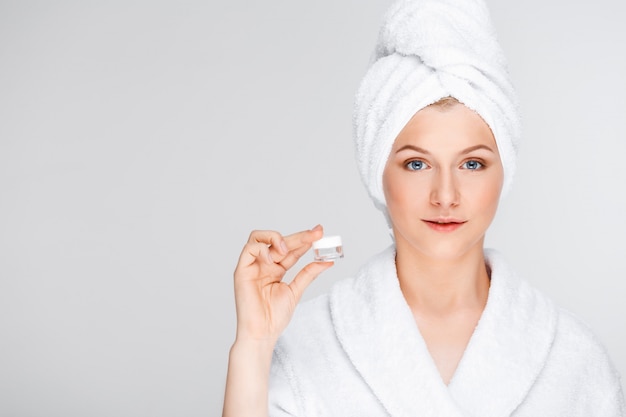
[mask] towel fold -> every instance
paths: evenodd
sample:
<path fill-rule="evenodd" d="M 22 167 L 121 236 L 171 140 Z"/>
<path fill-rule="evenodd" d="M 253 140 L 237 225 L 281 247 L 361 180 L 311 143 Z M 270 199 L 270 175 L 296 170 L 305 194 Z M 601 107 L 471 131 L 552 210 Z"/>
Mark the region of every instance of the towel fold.
<path fill-rule="evenodd" d="M 395 138 L 417 111 L 447 96 L 453 97 L 480 115 L 492 130 L 498 147 L 504 170 L 503 196 L 509 190 L 515 169 L 515 162 L 521 131 L 516 93 L 509 79 L 505 57 L 498 42 L 486 5 L 480 0 L 400 0 L 393 5 L 383 19 L 372 63 L 364 77 L 356 94 L 353 125 L 358 167 L 363 181 L 376 206 L 386 213 L 386 205 L 382 185 L 382 174 Z"/>

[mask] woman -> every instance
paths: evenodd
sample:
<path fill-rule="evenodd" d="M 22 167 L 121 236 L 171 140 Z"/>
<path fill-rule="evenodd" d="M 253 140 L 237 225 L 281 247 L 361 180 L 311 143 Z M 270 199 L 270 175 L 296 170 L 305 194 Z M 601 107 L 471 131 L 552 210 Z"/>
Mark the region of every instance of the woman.
<path fill-rule="evenodd" d="M 515 96 L 484 3 L 467 0 L 400 1 L 392 6 L 383 23 L 374 60 L 357 93 L 355 112 L 355 137 L 358 165 L 365 185 L 376 206 L 382 210 L 393 232 L 394 245 L 365 264 L 355 277 L 338 282 L 329 293 L 295 308 L 307 285 L 333 263 L 312 263 L 303 268 L 290 284 L 282 281 L 283 276 L 323 233 L 321 226 L 285 237 L 275 231 L 254 231 L 243 250 L 234 275 L 238 322 L 236 340 L 231 350 L 224 408 L 225 416 L 268 415 L 318 416 L 333 415 L 451 416 L 624 415 L 624 403 L 619 378 L 604 350 L 587 328 L 512 273 L 499 254 L 483 249 L 485 233 L 512 178 L 520 133 Z"/>

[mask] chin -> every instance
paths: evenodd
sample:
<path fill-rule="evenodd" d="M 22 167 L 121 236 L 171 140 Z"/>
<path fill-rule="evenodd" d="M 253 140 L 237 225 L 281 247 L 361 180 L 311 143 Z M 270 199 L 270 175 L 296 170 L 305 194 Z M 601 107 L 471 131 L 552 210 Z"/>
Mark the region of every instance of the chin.
<path fill-rule="evenodd" d="M 403 238 L 401 242 L 396 241 L 396 246 L 400 242 L 400 246 L 405 247 L 415 253 L 419 253 L 423 257 L 434 260 L 447 261 L 457 260 L 466 256 L 470 253 L 475 252 L 482 254 L 484 237 L 480 237 L 482 238 L 465 240 L 457 239 L 440 239 L 416 240 L 412 242 Z"/>
<path fill-rule="evenodd" d="M 429 258 L 434 260 L 447 261 L 451 261 L 456 260 L 463 257 L 469 253 L 474 248 L 466 247 L 461 247 L 450 245 L 444 245 L 440 246 L 427 248 L 423 251 L 424 255 Z"/>

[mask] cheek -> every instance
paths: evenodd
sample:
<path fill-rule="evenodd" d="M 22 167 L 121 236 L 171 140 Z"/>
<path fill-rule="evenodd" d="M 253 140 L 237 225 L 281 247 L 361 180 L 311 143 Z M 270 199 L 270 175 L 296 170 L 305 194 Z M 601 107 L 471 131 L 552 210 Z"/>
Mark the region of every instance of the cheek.
<path fill-rule="evenodd" d="M 391 170 L 386 170 L 383 176 L 383 190 L 386 201 L 387 209 L 390 215 L 393 216 L 398 206 L 402 206 L 404 197 L 403 193 L 400 191 L 402 187 L 401 182 L 401 178 Z"/>
<path fill-rule="evenodd" d="M 500 176 L 495 176 L 491 178 L 486 178 L 486 181 L 477 182 L 473 185 L 474 191 L 470 194 L 474 196 L 472 199 L 475 207 L 478 212 L 481 212 L 490 217 L 494 216 L 499 202 L 502 185 L 502 180 Z"/>
<path fill-rule="evenodd" d="M 404 175 L 396 173 L 391 173 L 383 177 L 383 188 L 388 210 L 391 216 L 392 215 L 413 210 L 420 206 L 425 200 L 427 187 L 414 176 L 410 175 Z"/>

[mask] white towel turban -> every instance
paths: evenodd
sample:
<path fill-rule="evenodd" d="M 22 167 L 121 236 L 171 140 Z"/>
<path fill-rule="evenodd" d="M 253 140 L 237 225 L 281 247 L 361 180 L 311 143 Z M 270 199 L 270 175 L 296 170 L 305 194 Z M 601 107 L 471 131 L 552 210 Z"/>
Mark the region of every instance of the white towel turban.
<path fill-rule="evenodd" d="M 395 138 L 417 111 L 450 95 L 479 114 L 491 129 L 496 141 L 504 169 L 503 196 L 510 187 L 515 167 L 516 154 L 521 133 L 517 99 L 506 69 L 506 60 L 498 42 L 486 6 L 482 0 L 400 0 L 394 4 L 386 14 L 379 35 L 372 64 L 363 79 L 356 95 L 354 114 L 354 137 L 356 145 L 357 162 L 362 179 L 375 205 L 387 215 L 382 183 L 383 171 Z"/>

